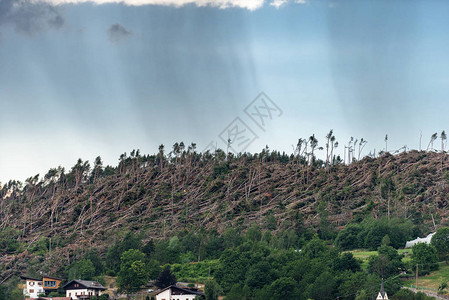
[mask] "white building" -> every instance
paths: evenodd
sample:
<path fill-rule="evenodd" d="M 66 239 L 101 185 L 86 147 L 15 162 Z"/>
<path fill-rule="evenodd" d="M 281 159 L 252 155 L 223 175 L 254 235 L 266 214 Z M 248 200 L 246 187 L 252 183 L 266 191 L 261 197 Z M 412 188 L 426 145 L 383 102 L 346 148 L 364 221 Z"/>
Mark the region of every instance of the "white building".
<path fill-rule="evenodd" d="M 416 239 L 411 241 L 407 241 L 405 247 L 406 248 L 410 248 L 414 246 L 415 244 L 420 243 L 425 243 L 430 244 L 432 236 L 436 233 L 434 232 L 435 233 L 430 233 L 427 237 L 423 238 L 419 238 L 419 237 Z"/>
<path fill-rule="evenodd" d="M 24 276 L 21 276 L 21 279 L 25 280 L 25 283 L 23 289 L 23 294 L 27 297 L 34 298 L 38 298 L 39 296 L 40 295 L 45 293 L 43 287 L 42 280 Z"/>
<path fill-rule="evenodd" d="M 156 296 L 156 300 L 194 300 L 196 296 L 200 296 L 202 299 L 206 299 L 205 298 L 204 294 L 195 290 L 188 289 L 184 288 L 182 288 L 172 285 L 160 291 Z"/>
<path fill-rule="evenodd" d="M 66 297 L 70 297 L 74 300 L 81 299 L 89 299 L 95 296 L 100 296 L 106 288 L 99 283 L 95 281 L 79 280 L 73 280 L 63 286 L 66 292 Z"/>

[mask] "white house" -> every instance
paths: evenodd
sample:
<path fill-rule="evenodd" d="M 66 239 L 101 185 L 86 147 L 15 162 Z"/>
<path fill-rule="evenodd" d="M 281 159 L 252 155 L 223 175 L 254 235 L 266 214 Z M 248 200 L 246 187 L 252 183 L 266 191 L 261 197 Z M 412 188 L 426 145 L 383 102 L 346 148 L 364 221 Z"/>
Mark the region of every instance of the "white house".
<path fill-rule="evenodd" d="M 162 290 L 157 294 L 156 295 L 156 300 L 194 300 L 196 296 L 200 296 L 203 299 L 205 299 L 205 295 L 202 293 L 195 290 L 188 289 L 184 288 L 182 288 L 172 285 Z"/>
<path fill-rule="evenodd" d="M 427 237 L 423 238 L 419 238 L 419 237 L 414 240 L 406 242 L 405 248 L 410 248 L 414 246 L 415 244 L 420 243 L 425 243 L 430 244 L 432 236 L 436 233 L 434 232 L 435 233 L 430 233 Z"/>
<path fill-rule="evenodd" d="M 23 294 L 27 297 L 34 298 L 38 298 L 41 294 L 45 293 L 44 290 L 42 280 L 24 276 L 21 276 L 21 279 L 25 280 L 25 283 L 23 289 Z"/>
<path fill-rule="evenodd" d="M 66 290 L 66 297 L 70 297 L 74 300 L 81 299 L 89 299 L 95 296 L 100 296 L 106 288 L 99 283 L 95 281 L 79 280 L 72 280 L 62 287 Z"/>

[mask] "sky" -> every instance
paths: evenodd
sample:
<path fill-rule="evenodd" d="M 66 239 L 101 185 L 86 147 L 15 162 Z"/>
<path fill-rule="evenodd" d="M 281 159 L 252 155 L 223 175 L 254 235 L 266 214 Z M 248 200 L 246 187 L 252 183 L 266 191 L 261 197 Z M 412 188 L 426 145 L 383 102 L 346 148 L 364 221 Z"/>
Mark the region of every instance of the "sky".
<path fill-rule="evenodd" d="M 422 133 L 422 148 L 426 148 L 432 133 L 448 130 L 449 94 L 449 1 L 406 1 L 360 0 L 354 1 L 287 0 L 0 0 L 0 183 L 13 179 L 23 180 L 36 174 L 44 175 L 49 169 L 60 165 L 69 170 L 79 158 L 91 161 L 100 155 L 105 164 L 116 165 L 120 154 L 137 148 L 143 153 L 155 153 L 161 143 L 169 151 L 175 142 L 196 143 L 198 151 L 219 147 L 225 149 L 230 138 L 232 151 L 258 152 L 267 145 L 271 149 L 291 153 L 298 139 L 315 135 L 323 147 L 326 133 L 332 128 L 340 146 L 336 153 L 342 153 L 351 137 L 368 140 L 363 153 L 385 150 L 384 136 L 388 133 L 388 150 L 392 152 L 404 146 L 417 150 Z"/>

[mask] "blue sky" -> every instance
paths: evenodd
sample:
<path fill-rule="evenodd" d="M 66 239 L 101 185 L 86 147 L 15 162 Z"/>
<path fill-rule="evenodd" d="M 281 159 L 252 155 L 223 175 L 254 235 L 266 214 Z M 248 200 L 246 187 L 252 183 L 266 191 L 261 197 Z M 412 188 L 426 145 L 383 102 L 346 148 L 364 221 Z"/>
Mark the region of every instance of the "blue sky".
<path fill-rule="evenodd" d="M 365 152 L 383 150 L 385 133 L 389 135 L 389 151 L 405 146 L 417 149 L 421 130 L 425 147 L 431 134 L 449 128 L 446 120 L 449 108 L 449 3 L 445 1 L 296 1 L 230 0 L 129 0 L 119 3 L 107 0 L 82 1 L 78 0 L 0 0 L 0 183 L 13 178 L 22 180 L 38 173 L 44 175 L 49 168 L 61 165 L 69 169 L 79 157 L 91 161 L 99 154 L 107 164 L 115 165 L 120 154 L 139 148 L 144 153 L 155 153 L 159 144 L 165 144 L 168 149 L 176 142 L 197 143 L 199 151 L 212 142 L 223 148 L 219 135 L 238 116 L 258 137 L 246 150 L 253 152 L 265 147 L 290 152 L 297 139 L 315 134 L 324 147 L 324 137 L 331 127 L 341 145 L 347 143 L 351 136 L 368 140 Z M 244 109 L 263 90 L 282 111 L 282 115 L 268 121 L 264 132 L 244 113 Z"/>

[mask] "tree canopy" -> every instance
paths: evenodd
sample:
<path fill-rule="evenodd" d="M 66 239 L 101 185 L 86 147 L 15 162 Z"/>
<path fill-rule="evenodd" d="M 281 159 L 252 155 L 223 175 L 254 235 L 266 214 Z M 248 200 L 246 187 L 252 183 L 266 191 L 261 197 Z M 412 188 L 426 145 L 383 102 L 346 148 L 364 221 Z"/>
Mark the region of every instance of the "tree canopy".
<path fill-rule="evenodd" d="M 139 250 L 131 249 L 124 252 L 121 257 L 120 262 L 120 270 L 117 278 L 117 282 L 119 289 L 127 293 L 127 294 L 136 292 L 143 285 L 148 282 L 149 272 L 148 266 L 146 263 L 146 255 Z"/>
<path fill-rule="evenodd" d="M 436 233 L 432 236 L 431 243 L 435 248 L 437 251 L 440 258 L 445 260 L 448 261 L 449 257 L 449 227 L 442 227 L 444 228 L 439 228 Z"/>

